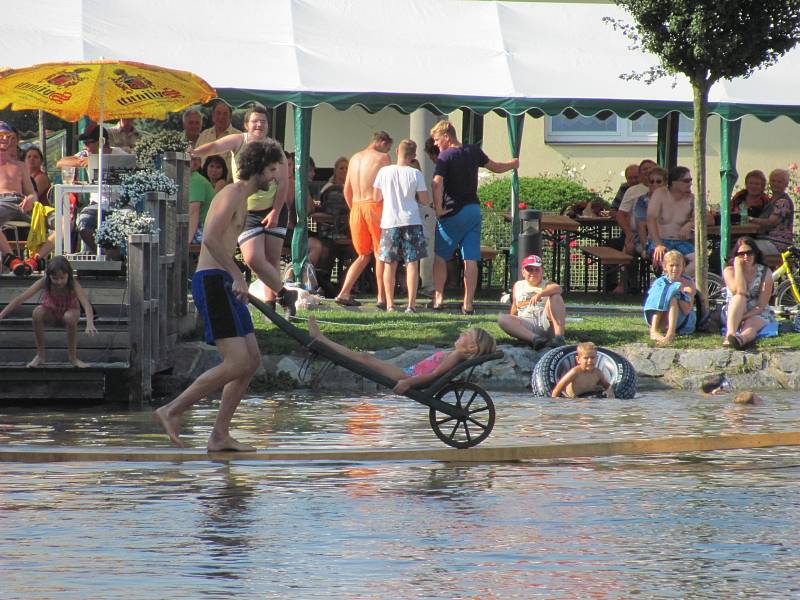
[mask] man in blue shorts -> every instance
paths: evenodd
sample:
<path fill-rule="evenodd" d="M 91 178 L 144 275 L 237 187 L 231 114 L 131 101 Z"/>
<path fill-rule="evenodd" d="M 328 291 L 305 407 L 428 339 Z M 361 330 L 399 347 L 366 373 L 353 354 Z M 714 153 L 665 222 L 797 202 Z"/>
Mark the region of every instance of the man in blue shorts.
<path fill-rule="evenodd" d="M 452 124 L 446 120 L 441 120 L 431 130 L 431 135 L 440 152 L 436 164 L 432 185 L 434 205 L 439 221 L 436 234 L 434 272 L 435 296 L 430 306 L 436 311 L 442 307 L 447 272 L 446 263 L 460 247 L 464 264 L 464 296 L 462 308 L 462 314 L 474 314 L 473 299 L 477 283 L 478 263 L 480 259 L 481 213 L 477 192 L 478 180 L 478 168 L 482 167 L 499 174 L 519 167 L 519 159 L 503 162 L 494 162 L 476 144 L 461 145 Z"/>
<path fill-rule="evenodd" d="M 223 188 L 213 199 L 207 215 L 197 269 L 192 280 L 193 300 L 204 321 L 206 342 L 216 345 L 223 362 L 203 373 L 182 393 L 171 402 L 155 411 L 171 441 L 180 447 L 184 445 L 179 436 L 181 416 L 189 407 L 213 392 L 222 389 L 221 405 L 207 447 L 209 451 L 256 451 L 253 447 L 238 441 L 230 435 L 229 428 L 232 417 L 260 363 L 261 358 L 247 304 L 248 286 L 243 274 L 233 258 L 238 236 L 247 215 L 247 198 L 259 190 L 265 190 L 276 177 L 283 155 L 281 147 L 275 142 L 259 140 L 248 143 L 240 154 L 239 181 Z M 263 282 L 278 292 L 277 301 L 292 313 L 298 292 L 283 288 L 277 271 L 274 279 Z"/>

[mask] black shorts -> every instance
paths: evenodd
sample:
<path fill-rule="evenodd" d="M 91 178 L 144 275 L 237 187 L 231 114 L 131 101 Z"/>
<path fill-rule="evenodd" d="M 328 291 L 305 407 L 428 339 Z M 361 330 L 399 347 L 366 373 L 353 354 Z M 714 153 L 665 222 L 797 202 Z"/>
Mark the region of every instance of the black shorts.
<path fill-rule="evenodd" d="M 255 211 L 248 211 L 243 230 L 253 229 L 261 226 L 263 221 L 271 211 L 273 209 L 265 209 L 267 210 Z M 286 227 L 288 223 L 288 207 L 284 206 L 281 211 L 277 226 L 280 227 Z"/>

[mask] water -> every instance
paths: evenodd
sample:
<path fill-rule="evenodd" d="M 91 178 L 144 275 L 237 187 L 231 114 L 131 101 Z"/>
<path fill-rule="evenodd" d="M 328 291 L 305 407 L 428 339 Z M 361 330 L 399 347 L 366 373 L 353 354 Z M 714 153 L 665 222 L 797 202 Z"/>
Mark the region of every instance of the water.
<path fill-rule="evenodd" d="M 494 464 L 390 463 L 259 463 L 255 462 L 2 464 L 0 475 L 0 598 L 492 598 L 800 598 L 800 461 L 796 447 L 674 456 L 634 457 Z M 728 398 L 711 398 L 680 392 L 644 395 L 634 400 L 549 401 L 521 395 L 493 394 L 498 410 L 497 424 L 486 445 L 800 429 L 800 412 L 789 394 L 769 394 L 764 406 L 733 406 Z M 235 435 L 260 447 L 442 447 L 427 425 L 427 410 L 404 397 L 338 398 L 300 394 L 247 399 L 234 419 Z M 167 446 L 149 413 L 105 412 L 97 407 L 65 412 L 49 409 L 1 409 L 0 445 Z M 187 441 L 203 447 L 217 406 L 208 402 L 187 415 L 184 431 Z"/>

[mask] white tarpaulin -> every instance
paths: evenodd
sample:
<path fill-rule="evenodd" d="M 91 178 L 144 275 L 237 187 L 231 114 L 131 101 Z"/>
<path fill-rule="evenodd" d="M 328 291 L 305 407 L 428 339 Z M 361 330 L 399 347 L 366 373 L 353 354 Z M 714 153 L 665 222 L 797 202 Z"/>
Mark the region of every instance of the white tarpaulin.
<path fill-rule="evenodd" d="M 307 105 L 327 100 L 333 104 L 395 104 L 408 110 L 426 102 L 449 109 L 464 104 L 484 111 L 498 106 L 517 113 L 535 107 L 553 115 L 569 105 L 588 115 L 604 107 L 629 115 L 636 105 L 651 112 L 691 104 L 691 89 L 685 78 L 661 80 L 652 85 L 619 79 L 621 73 L 643 70 L 657 63 L 656 58 L 628 48 L 628 40 L 601 19 L 606 16 L 623 18 L 627 15 L 615 5 L 441 0 L 161 0 L 40 0 L 15 4 L 0 24 L 0 59 L 6 66 L 18 67 L 41 62 L 115 58 L 151 63 L 196 72 L 219 90 L 261 91 L 272 104 L 286 101 Z M 771 117 L 769 106 L 800 107 L 800 51 L 794 49 L 776 66 L 745 79 L 719 83 L 711 89 L 710 102 L 726 106 L 729 102 L 764 108 L 763 117 Z"/>

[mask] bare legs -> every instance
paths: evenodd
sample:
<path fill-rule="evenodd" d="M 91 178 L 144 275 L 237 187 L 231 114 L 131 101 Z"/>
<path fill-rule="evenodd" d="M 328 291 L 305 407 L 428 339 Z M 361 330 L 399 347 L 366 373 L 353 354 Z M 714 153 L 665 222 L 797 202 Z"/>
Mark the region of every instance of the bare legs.
<path fill-rule="evenodd" d="M 416 308 L 416 299 L 419 282 L 419 275 L 420 261 L 415 261 L 406 264 L 406 280 L 408 300 L 408 307 L 412 309 Z M 387 287 L 387 295 L 388 293 L 388 285 Z"/>
<path fill-rule="evenodd" d="M 337 352 L 374 370 L 392 379 L 397 380 L 409 377 L 402 369 L 379 359 L 368 353 L 354 351 L 331 340 L 324 335 L 320 330 L 313 315 L 309 315 L 308 330 L 312 338 L 323 343 Z"/>
<path fill-rule="evenodd" d="M 352 288 L 364 270 L 369 264 L 374 254 L 371 253 L 366 255 L 359 255 L 351 264 L 347 270 L 344 281 L 337 297 L 340 299 L 352 299 Z M 377 292 L 377 303 L 386 303 L 385 287 L 384 282 L 384 269 L 385 263 L 376 259 L 375 264 L 375 269 Z"/>
<path fill-rule="evenodd" d="M 736 294 L 730 301 L 727 308 L 727 319 L 726 324 L 727 336 L 734 336 L 738 334 L 739 339 L 743 345 L 752 342 L 756 338 L 758 333 L 766 323 L 763 319 L 758 316 L 752 316 L 742 319 L 747 310 L 747 296 L 740 294 Z M 729 345 L 728 340 L 726 336 L 725 346 Z"/>
<path fill-rule="evenodd" d="M 447 265 L 445 260 L 441 256 L 436 255 L 434 260 L 433 271 L 434 284 L 435 288 L 434 292 L 433 301 L 434 306 L 438 307 L 442 305 L 444 300 L 444 289 L 447 277 Z"/>
<path fill-rule="evenodd" d="M 52 322 L 52 317 L 50 312 L 41 306 L 37 306 L 34 310 L 32 316 L 33 327 L 37 350 L 37 355 L 26 365 L 30 368 L 34 368 L 46 362 L 45 329 L 45 325 Z M 68 361 L 77 368 L 85 368 L 89 365 L 77 358 L 77 326 L 80 315 L 80 309 L 70 309 L 65 312 L 63 319 L 65 326 L 67 336 L 68 356 Z"/>
<path fill-rule="evenodd" d="M 533 343 L 538 339 L 535 333 L 529 328 L 524 319 L 518 316 L 509 314 L 501 314 L 498 318 L 498 324 L 503 331 L 510 335 L 528 343 Z M 545 303 L 545 312 L 551 325 L 552 336 L 564 336 L 565 332 L 565 325 L 566 311 L 563 299 L 560 295 L 549 296 Z"/>
<path fill-rule="evenodd" d="M 650 338 L 655 342 L 657 346 L 665 346 L 673 341 L 675 337 L 678 321 L 682 316 L 678 300 L 675 296 L 670 301 L 668 310 L 656 312 L 652 318 L 650 330 Z"/>
<path fill-rule="evenodd" d="M 278 267 L 282 242 L 280 238 L 268 235 L 252 237 L 246 241 L 240 246 L 243 259 L 261 281 L 270 289 L 267 294 L 268 298 L 275 298 L 271 290 L 280 290 L 283 286 Z M 274 249 L 277 243 L 277 250 Z"/>
<path fill-rule="evenodd" d="M 156 414 L 169 438 L 176 446 L 185 447 L 179 436 L 181 415 L 194 404 L 211 393 L 222 388 L 222 398 L 220 408 L 207 447 L 209 451 L 256 451 L 253 447 L 235 440 L 230 434 L 229 430 L 231 419 L 260 363 L 260 355 L 255 335 L 251 333 L 244 337 L 235 337 L 216 340 L 217 348 L 223 359 L 222 363 L 203 373 L 183 392 L 170 403 L 156 410 Z"/>

